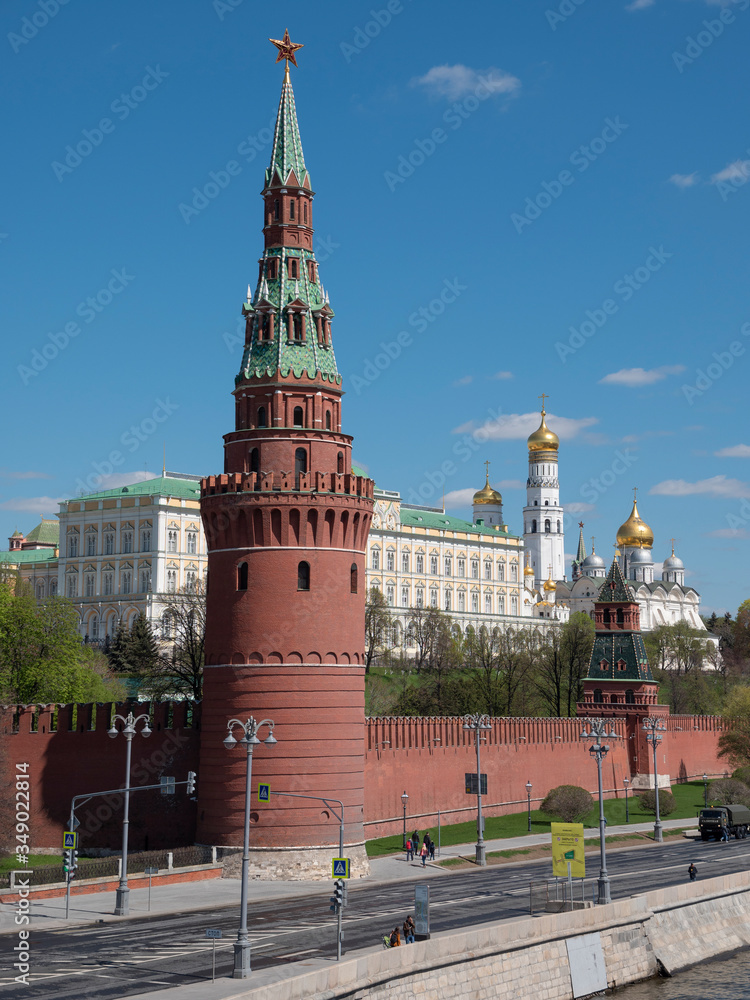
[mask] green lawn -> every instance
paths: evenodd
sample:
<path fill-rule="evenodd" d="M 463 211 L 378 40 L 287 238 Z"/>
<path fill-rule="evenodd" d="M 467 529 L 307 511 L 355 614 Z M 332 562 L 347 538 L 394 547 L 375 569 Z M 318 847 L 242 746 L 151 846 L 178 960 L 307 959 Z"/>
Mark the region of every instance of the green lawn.
<path fill-rule="evenodd" d="M 36 867 L 58 865 L 62 865 L 62 858 L 58 855 L 38 855 L 28 854 L 29 861 L 28 866 L 24 865 L 18 864 L 16 856 L 12 855 L 8 857 L 0 858 L 0 872 L 2 872 L 24 868 L 32 869 Z"/>
<path fill-rule="evenodd" d="M 666 818 L 675 819 L 694 818 L 704 805 L 702 781 L 672 785 L 672 791 L 677 804 L 676 809 Z M 520 812 L 500 817 L 485 817 L 485 840 L 523 836 L 527 831 L 527 811 Z M 441 845 L 448 846 L 473 843 L 476 838 L 476 820 L 441 827 L 440 837 Z M 368 841 L 366 846 L 368 857 L 378 857 L 402 851 L 402 833 L 392 836 Z M 625 825 L 625 802 L 624 798 L 604 800 L 605 815 L 610 826 Z M 654 814 L 641 810 L 637 796 L 630 793 L 628 799 L 630 823 L 653 822 Z M 532 833 L 549 833 L 552 818 L 538 810 L 531 810 Z M 594 828 L 598 827 L 599 818 L 598 803 L 583 820 L 584 826 Z M 431 838 L 437 842 L 437 826 L 428 827 Z M 412 822 L 407 828 L 407 837 L 415 830 Z M 418 827 L 421 836 L 426 829 Z"/>

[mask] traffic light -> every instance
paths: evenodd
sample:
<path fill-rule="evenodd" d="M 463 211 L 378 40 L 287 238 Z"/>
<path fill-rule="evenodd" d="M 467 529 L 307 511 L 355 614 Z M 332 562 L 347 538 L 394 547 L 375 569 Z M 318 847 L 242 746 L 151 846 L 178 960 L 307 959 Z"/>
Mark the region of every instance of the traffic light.
<path fill-rule="evenodd" d="M 194 795 L 196 791 L 196 772 L 190 771 L 189 770 L 187 778 L 187 794 L 190 796 Z"/>
<path fill-rule="evenodd" d="M 66 873 L 70 872 L 72 859 L 71 858 L 72 851 L 66 849 L 63 854 L 63 869 Z"/>
<path fill-rule="evenodd" d="M 343 906 L 345 902 L 345 885 L 344 880 L 338 879 L 334 883 L 334 895 L 330 897 L 331 906 L 328 908 L 333 912 L 337 913 Z"/>
<path fill-rule="evenodd" d="M 75 871 L 78 866 L 78 850 L 65 850 L 63 857 L 63 869 L 70 879 L 75 876 Z"/>

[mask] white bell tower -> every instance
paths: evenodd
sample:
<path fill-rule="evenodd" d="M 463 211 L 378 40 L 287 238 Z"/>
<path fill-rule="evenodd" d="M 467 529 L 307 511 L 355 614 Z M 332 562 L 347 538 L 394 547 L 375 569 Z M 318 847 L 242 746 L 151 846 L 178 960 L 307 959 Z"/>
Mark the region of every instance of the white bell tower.
<path fill-rule="evenodd" d="M 559 502 L 558 457 L 559 437 L 546 426 L 544 403 L 547 394 L 542 394 L 541 422 L 539 428 L 528 437 L 529 469 L 527 484 L 527 503 L 524 509 L 524 543 L 530 565 L 534 572 L 535 587 L 540 589 L 549 576 L 552 580 L 564 580 L 564 549 L 563 510 Z"/>

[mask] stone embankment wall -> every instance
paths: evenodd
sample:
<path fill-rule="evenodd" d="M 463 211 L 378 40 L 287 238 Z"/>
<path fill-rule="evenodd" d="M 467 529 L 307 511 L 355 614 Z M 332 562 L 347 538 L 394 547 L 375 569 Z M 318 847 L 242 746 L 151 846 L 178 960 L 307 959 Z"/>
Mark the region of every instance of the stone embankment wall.
<path fill-rule="evenodd" d="M 601 945 L 608 987 L 620 986 L 656 975 L 661 965 L 669 973 L 750 946 L 750 873 L 741 873 L 660 890 L 587 910 L 487 925 L 458 933 L 441 933 L 424 942 L 395 949 L 358 953 L 331 967 L 328 963 L 296 975 L 293 965 L 238 995 L 253 1000 L 401 1000 L 405 997 L 439 997 L 443 1000 L 514 1000 L 521 996 L 533 996 L 543 1000 L 569 1000 L 574 997 L 569 960 L 570 950 L 585 937 L 587 944 Z"/>

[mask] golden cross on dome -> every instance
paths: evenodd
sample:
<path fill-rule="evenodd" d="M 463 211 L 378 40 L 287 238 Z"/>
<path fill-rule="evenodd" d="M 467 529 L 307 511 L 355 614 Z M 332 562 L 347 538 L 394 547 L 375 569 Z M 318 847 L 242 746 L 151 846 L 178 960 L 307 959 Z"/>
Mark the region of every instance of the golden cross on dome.
<path fill-rule="evenodd" d="M 488 459 L 484 464 L 486 468 L 486 476 L 488 480 L 489 474 L 490 461 Z"/>
<path fill-rule="evenodd" d="M 288 71 L 288 63 L 291 62 L 296 68 L 298 64 L 296 63 L 295 51 L 305 46 L 302 44 L 296 43 L 292 43 L 289 34 L 288 29 L 285 29 L 284 38 L 280 40 L 269 38 L 269 41 L 278 49 L 278 53 L 276 63 L 286 59 Z"/>
<path fill-rule="evenodd" d="M 550 397 L 549 396 L 548 394 L 542 393 L 539 397 L 542 401 L 542 412 L 546 411 L 545 410 L 545 399 Z"/>
<path fill-rule="evenodd" d="M 634 503 L 636 503 L 637 499 L 637 493 L 638 487 L 633 487 L 634 497 Z"/>
<path fill-rule="evenodd" d="M 594 550 L 595 546 L 595 536 L 591 536 L 592 547 L 592 551 Z"/>
<path fill-rule="evenodd" d="M 671 541 L 672 549 L 672 556 L 674 556 L 674 552 L 675 538 L 671 538 L 670 541 Z"/>

